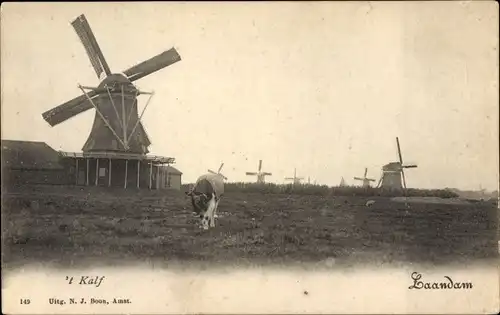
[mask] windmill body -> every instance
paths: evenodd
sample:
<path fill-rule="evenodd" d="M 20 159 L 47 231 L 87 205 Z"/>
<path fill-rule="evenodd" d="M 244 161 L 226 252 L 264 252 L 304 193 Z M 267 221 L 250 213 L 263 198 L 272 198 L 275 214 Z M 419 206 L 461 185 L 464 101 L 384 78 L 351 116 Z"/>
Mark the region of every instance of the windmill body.
<path fill-rule="evenodd" d="M 265 179 L 266 175 L 270 174 L 268 173 L 261 173 L 257 174 L 257 183 L 265 183 Z"/>
<path fill-rule="evenodd" d="M 342 176 L 340 182 L 339 187 L 346 187 L 347 186 L 345 181 L 343 177 Z"/>
<path fill-rule="evenodd" d="M 265 177 L 268 176 L 272 176 L 272 173 L 264 172 L 262 170 L 262 160 L 259 160 L 258 171 L 256 172 L 246 172 L 246 175 L 249 176 L 256 176 L 257 178 L 257 179 L 256 183 L 260 184 L 264 184 L 265 182 Z"/>
<path fill-rule="evenodd" d="M 114 151 L 141 154 L 145 154 L 149 153 L 149 147 L 151 143 L 139 118 L 137 96 L 138 90 L 123 75 L 117 74 L 113 74 L 102 82 L 97 89 L 106 92 L 96 96 L 93 100 L 97 108 L 93 125 L 89 136 L 82 149 L 83 152 L 102 151 Z M 107 126 L 105 120 L 109 123 L 110 127 Z M 101 116 L 97 111 L 98 110 L 103 115 Z"/>
<path fill-rule="evenodd" d="M 403 188 L 401 170 L 401 164 L 398 162 L 392 162 L 383 166 L 383 175 L 381 183 L 381 188 L 385 189 L 396 190 L 402 190 Z"/>

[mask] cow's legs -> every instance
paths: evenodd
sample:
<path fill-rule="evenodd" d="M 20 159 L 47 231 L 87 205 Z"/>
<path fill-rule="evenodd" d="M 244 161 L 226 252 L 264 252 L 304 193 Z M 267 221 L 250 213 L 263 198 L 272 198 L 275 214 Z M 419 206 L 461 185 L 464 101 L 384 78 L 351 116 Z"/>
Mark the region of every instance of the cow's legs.
<path fill-rule="evenodd" d="M 214 219 L 217 218 L 218 218 L 217 212 L 220 199 L 216 201 L 214 212 Z"/>
<path fill-rule="evenodd" d="M 218 202 L 218 199 L 215 203 L 214 208 L 212 215 L 211 222 L 211 227 L 215 227 L 216 226 L 215 222 L 216 214 L 218 207 L 219 200 Z"/>
<path fill-rule="evenodd" d="M 204 219 L 206 211 L 205 212 L 201 212 L 198 216 L 199 216 L 200 220 L 199 228 L 204 228 Z"/>
<path fill-rule="evenodd" d="M 203 230 L 204 229 L 206 230 L 210 227 L 208 226 L 213 227 L 215 226 L 213 222 L 214 222 L 214 212 L 216 203 L 214 199 L 216 198 L 213 196 L 212 195 L 212 199 L 209 201 L 207 210 L 204 214 L 202 221 Z"/>
<path fill-rule="evenodd" d="M 215 221 L 215 217 L 217 209 L 218 203 L 219 202 L 215 200 L 215 195 L 213 195 L 213 207 L 212 211 L 210 215 L 210 227 L 214 227 L 216 226 Z"/>
<path fill-rule="evenodd" d="M 201 228 L 204 228 L 202 229 L 207 230 L 209 227 L 209 213 L 207 209 L 203 215 L 201 221 Z"/>

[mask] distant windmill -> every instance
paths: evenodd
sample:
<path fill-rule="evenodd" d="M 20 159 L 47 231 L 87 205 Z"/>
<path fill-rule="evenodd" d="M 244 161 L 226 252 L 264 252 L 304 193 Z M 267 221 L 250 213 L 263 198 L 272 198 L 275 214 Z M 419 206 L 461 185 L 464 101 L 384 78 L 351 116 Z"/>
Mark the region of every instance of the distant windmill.
<path fill-rule="evenodd" d="M 340 182 L 339 187 L 343 187 L 347 186 L 343 177 L 341 177 L 341 181 Z"/>
<path fill-rule="evenodd" d="M 396 140 L 398 152 L 399 162 L 392 162 L 387 164 L 383 166 L 382 171 L 382 175 L 376 187 L 382 187 L 380 188 L 385 189 L 402 190 L 404 185 L 404 189 L 406 192 L 406 181 L 404 171 L 405 168 L 415 168 L 418 166 L 413 164 L 405 165 L 403 161 L 398 136 Z"/>
<path fill-rule="evenodd" d="M 294 170 L 294 176 L 293 178 L 289 177 L 290 178 L 285 178 L 285 180 L 292 180 L 294 185 L 296 184 L 300 184 L 300 181 L 304 179 L 303 177 L 297 177 L 296 174 L 296 167 Z"/>
<path fill-rule="evenodd" d="M 221 163 L 221 164 L 217 172 L 215 172 L 209 169 L 208 172 L 214 174 L 221 176 L 224 180 L 227 180 L 227 177 L 224 176 L 221 172 L 221 171 L 223 167 L 224 163 Z"/>
<path fill-rule="evenodd" d="M 365 168 L 365 170 L 364 177 L 362 178 L 358 177 L 354 177 L 355 180 L 359 180 L 363 182 L 362 187 L 368 188 L 369 186 L 370 188 L 370 182 L 375 182 L 375 179 L 367 178 L 367 168 Z"/>
<path fill-rule="evenodd" d="M 311 179 L 309 175 L 308 178 L 308 185 L 315 185 L 313 186 L 317 185 L 317 181 L 315 180 L 314 179 L 311 183 Z"/>
<path fill-rule="evenodd" d="M 246 175 L 251 176 L 257 176 L 257 183 L 261 183 L 259 184 L 265 183 L 265 176 L 272 176 L 272 173 L 264 172 L 260 171 L 262 170 L 262 160 L 259 160 L 258 172 L 246 172 Z"/>

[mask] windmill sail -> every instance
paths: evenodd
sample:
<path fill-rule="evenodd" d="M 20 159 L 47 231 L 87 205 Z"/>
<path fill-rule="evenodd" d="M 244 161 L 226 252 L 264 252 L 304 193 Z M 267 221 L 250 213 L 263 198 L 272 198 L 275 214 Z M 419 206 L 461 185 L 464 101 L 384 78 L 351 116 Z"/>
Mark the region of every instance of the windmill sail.
<path fill-rule="evenodd" d="M 133 82 L 141 78 L 164 68 L 181 60 L 182 59 L 174 47 L 168 50 L 139 64 L 132 67 L 123 72 L 128 78 L 132 82 Z"/>
<path fill-rule="evenodd" d="M 81 113 L 93 108 L 92 104 L 88 101 L 87 96 L 82 95 L 43 113 L 42 116 L 52 127 L 63 122 Z M 87 95 L 92 99 L 97 96 L 97 92 L 91 91 Z"/>
<path fill-rule="evenodd" d="M 226 178 L 221 172 L 222 169 L 224 165 L 224 163 L 221 163 L 221 164 L 217 172 L 214 171 L 210 169 L 208 169 L 208 172 L 212 174 L 218 175 L 224 179 L 227 180 L 227 176 Z"/>
<path fill-rule="evenodd" d="M 403 161 L 400 146 L 399 139 L 397 136 L 396 139 L 398 152 L 399 160 L 401 167 L 401 172 L 403 183 L 404 190 L 406 191 L 406 181 L 404 172 Z"/>
<path fill-rule="evenodd" d="M 111 73 L 110 69 L 106 62 L 95 37 L 84 15 L 81 15 L 71 23 L 82 43 L 86 51 L 92 65 L 99 79 L 105 74 L 105 75 L 109 76 Z"/>

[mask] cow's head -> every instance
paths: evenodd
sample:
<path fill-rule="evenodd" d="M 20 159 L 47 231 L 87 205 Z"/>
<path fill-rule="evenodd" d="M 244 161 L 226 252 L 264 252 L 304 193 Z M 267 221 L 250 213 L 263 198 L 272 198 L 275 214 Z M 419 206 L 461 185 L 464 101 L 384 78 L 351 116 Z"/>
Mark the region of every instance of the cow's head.
<path fill-rule="evenodd" d="M 192 204 L 195 212 L 200 215 L 204 214 L 204 213 L 207 209 L 209 200 L 210 200 L 208 196 L 205 194 L 195 192 L 191 190 L 185 193 L 185 194 L 191 198 Z"/>

